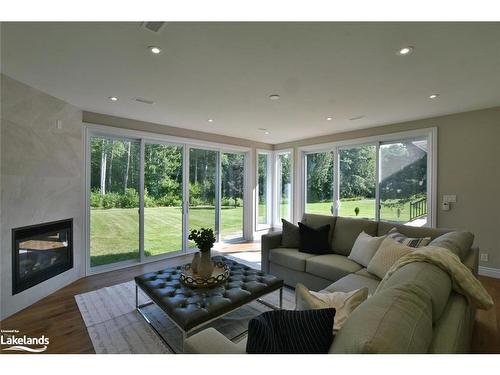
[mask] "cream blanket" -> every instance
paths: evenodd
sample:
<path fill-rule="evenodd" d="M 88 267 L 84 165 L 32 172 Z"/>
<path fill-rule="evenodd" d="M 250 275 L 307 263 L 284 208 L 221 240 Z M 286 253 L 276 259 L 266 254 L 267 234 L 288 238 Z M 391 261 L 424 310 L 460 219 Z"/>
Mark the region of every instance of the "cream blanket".
<path fill-rule="evenodd" d="M 449 274 L 452 281 L 454 291 L 463 295 L 468 299 L 470 303 L 481 309 L 487 310 L 492 307 L 494 303 L 491 297 L 482 285 L 467 267 L 460 261 L 459 257 L 447 249 L 440 247 L 428 246 L 417 249 L 397 260 L 386 274 L 378 286 L 375 293 L 380 291 L 385 283 L 395 271 L 407 264 L 414 262 L 425 262 L 433 264 Z"/>

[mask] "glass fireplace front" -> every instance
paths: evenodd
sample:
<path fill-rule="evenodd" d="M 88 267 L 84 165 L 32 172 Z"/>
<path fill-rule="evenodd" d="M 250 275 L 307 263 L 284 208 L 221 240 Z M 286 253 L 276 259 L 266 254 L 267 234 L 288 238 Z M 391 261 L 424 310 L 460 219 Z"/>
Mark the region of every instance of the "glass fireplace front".
<path fill-rule="evenodd" d="M 73 223 L 72 219 L 59 221 L 26 227 L 18 228 L 12 230 L 13 248 L 13 282 L 12 294 L 16 294 L 37 284 L 72 268 L 73 266 L 73 236 L 72 231 Z"/>

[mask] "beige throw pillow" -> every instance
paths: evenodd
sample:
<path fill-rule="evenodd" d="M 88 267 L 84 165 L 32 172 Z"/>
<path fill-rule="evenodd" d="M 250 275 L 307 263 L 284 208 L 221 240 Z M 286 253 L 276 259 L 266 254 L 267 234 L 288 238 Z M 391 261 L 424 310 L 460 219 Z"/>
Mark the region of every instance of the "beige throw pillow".
<path fill-rule="evenodd" d="M 373 237 L 363 231 L 358 236 L 348 257 L 350 259 L 361 265 L 366 267 L 369 263 L 373 257 L 385 237 L 386 236 L 377 237 Z"/>
<path fill-rule="evenodd" d="M 379 248 L 369 263 L 367 267 L 367 271 L 377 276 L 382 279 L 396 261 L 403 256 L 416 249 L 405 245 L 404 245 L 389 237 L 386 237 L 382 242 Z"/>
<path fill-rule="evenodd" d="M 336 313 L 334 319 L 334 323 L 333 330 L 334 334 L 341 328 L 353 310 L 368 298 L 368 288 L 357 289 L 351 292 L 334 292 L 330 293 L 309 291 L 307 287 L 300 283 L 298 283 L 295 288 L 296 310 L 324 309 L 325 308 L 336 308 Z"/>

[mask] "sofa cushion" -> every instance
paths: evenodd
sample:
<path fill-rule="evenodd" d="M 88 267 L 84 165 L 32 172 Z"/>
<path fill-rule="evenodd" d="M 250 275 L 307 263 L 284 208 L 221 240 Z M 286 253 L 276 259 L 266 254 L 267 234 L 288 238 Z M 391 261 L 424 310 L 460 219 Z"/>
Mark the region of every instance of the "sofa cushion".
<path fill-rule="evenodd" d="M 302 218 L 301 222 L 306 225 L 313 228 L 318 228 L 325 225 L 330 225 L 329 242 L 332 243 L 332 239 L 337 218 L 336 216 L 323 215 L 313 214 L 304 214 Z M 333 248 L 331 248 L 331 249 L 333 253 Z"/>
<path fill-rule="evenodd" d="M 362 269 L 356 272 L 355 274 L 374 279 L 379 281 L 382 280 L 375 275 L 370 273 L 369 273 L 367 269 L 366 268 L 362 268 Z"/>
<path fill-rule="evenodd" d="M 335 281 L 350 273 L 355 272 L 362 268 L 360 265 L 344 256 L 336 254 L 329 254 L 325 255 L 319 255 L 305 259 L 306 267 L 305 269 L 307 273 L 313 274 L 329 280 Z"/>
<path fill-rule="evenodd" d="M 368 272 L 373 274 L 382 279 L 396 261 L 400 258 L 414 250 L 414 248 L 411 248 L 400 243 L 391 238 L 386 237 L 381 244 L 379 248 L 371 260 L 367 267 Z"/>
<path fill-rule="evenodd" d="M 282 247 L 291 248 L 300 248 L 300 231 L 298 226 L 283 219 L 282 220 L 282 236 L 281 243 Z"/>
<path fill-rule="evenodd" d="M 316 256 L 314 254 L 304 253 L 299 251 L 299 249 L 291 248 L 277 248 L 269 250 L 269 261 L 291 269 L 304 272 L 306 268 L 306 259 Z"/>
<path fill-rule="evenodd" d="M 329 292 L 341 291 L 342 292 L 349 292 L 357 289 L 364 288 L 368 288 L 368 293 L 373 296 L 380 282 L 380 280 L 373 278 L 360 275 L 356 274 L 350 274 L 346 276 L 333 283 L 324 289 L 324 291 Z"/>
<path fill-rule="evenodd" d="M 461 260 L 465 259 L 468 251 L 471 247 L 473 243 L 474 238 L 473 234 L 469 232 L 465 232 L 453 231 L 444 234 L 434 239 L 430 244 L 432 246 L 436 246 L 445 248 L 451 251 L 458 256 Z"/>
<path fill-rule="evenodd" d="M 365 267 L 367 266 L 382 242 L 386 236 L 374 237 L 369 235 L 362 231 L 357 238 L 348 257 L 350 259 Z"/>
<path fill-rule="evenodd" d="M 430 296 L 417 285 L 406 285 L 385 289 L 379 293 L 375 294 L 353 311 L 349 318 L 337 334 L 335 339 L 330 349 L 330 353 L 427 353 L 432 339 L 433 331 Z"/>
<path fill-rule="evenodd" d="M 335 253 L 347 256 L 349 255 L 356 240 L 360 233 L 364 231 L 367 235 L 376 236 L 378 223 L 376 221 L 338 217 L 334 229 L 332 243 L 332 248 Z"/>
<path fill-rule="evenodd" d="M 437 321 L 443 312 L 448 301 L 452 288 L 452 284 L 449 275 L 438 267 L 432 264 L 424 262 L 414 262 L 406 265 L 397 270 L 384 284 L 382 291 L 395 286 L 409 284 L 419 285 L 424 290 L 428 293 L 431 298 L 432 306 L 432 312 L 433 322 Z"/>
<path fill-rule="evenodd" d="M 379 236 L 386 235 L 392 228 L 396 228 L 399 233 L 403 234 L 408 237 L 431 237 L 432 240 L 443 234 L 452 231 L 449 229 L 436 228 L 424 227 L 415 227 L 407 225 L 401 224 L 397 224 L 390 222 L 379 221 L 378 225 L 377 234 Z"/>

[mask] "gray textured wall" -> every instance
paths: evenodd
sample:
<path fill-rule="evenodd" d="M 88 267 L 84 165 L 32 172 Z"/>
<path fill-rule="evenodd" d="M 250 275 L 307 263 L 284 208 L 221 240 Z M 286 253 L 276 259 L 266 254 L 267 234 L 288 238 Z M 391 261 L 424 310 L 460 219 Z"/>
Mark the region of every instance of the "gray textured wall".
<path fill-rule="evenodd" d="M 48 295 L 82 276 L 84 253 L 82 246 L 82 160 L 83 156 L 82 135 L 82 113 L 79 109 L 51 96 L 25 85 L 6 76 L 2 75 L 1 89 L 2 93 L 1 100 L 2 109 L 1 124 L 1 258 L 1 316 L 4 318 Z M 74 218 L 74 268 L 39 284 L 12 297 L 11 248 L 11 232 L 13 228 L 68 218 Z M 55 119 L 62 120 L 63 127 L 59 130 L 55 128 Z"/>

